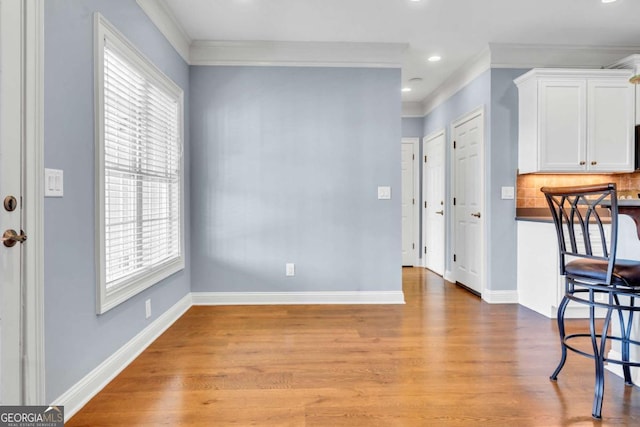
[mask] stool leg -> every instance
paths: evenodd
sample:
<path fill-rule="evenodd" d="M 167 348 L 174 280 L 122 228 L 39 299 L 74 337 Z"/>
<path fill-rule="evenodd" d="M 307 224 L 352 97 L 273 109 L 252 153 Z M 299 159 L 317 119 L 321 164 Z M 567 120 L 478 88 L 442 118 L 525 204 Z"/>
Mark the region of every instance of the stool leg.
<path fill-rule="evenodd" d="M 629 346 L 629 342 L 633 317 L 633 311 L 629 311 L 629 317 L 627 322 L 625 322 L 623 309 L 617 309 L 620 326 L 620 333 L 621 359 L 624 363 L 630 361 Z M 625 385 L 632 386 L 633 382 L 631 378 L 630 366 L 623 363 L 622 366 L 624 377 Z M 621 306 L 618 295 L 614 293 L 613 298 L 617 307 Z M 630 306 L 634 305 L 633 297 L 631 297 Z"/>
<path fill-rule="evenodd" d="M 630 310 L 628 314 L 628 318 L 623 342 L 623 361 L 630 362 L 630 341 L 629 343 L 633 323 L 633 319 L 634 311 Z M 634 385 L 631 375 L 630 366 L 624 363 L 623 367 L 625 379 L 625 385 L 630 386 Z M 631 302 L 630 304 L 633 308 L 634 304 L 634 297 L 631 297 Z"/>
<path fill-rule="evenodd" d="M 595 371 L 596 379 L 595 377 L 594 398 L 592 412 L 592 417 L 596 419 L 601 419 L 604 391 L 605 374 L 604 369 L 604 364 L 607 333 L 609 326 L 613 308 L 608 308 L 603 327 L 599 349 L 595 328 L 595 305 L 590 305 L 590 328 L 592 343 L 594 351 Z M 592 291 L 590 290 L 590 297 L 592 298 Z"/>
<path fill-rule="evenodd" d="M 550 377 L 551 381 L 556 381 L 558 375 L 562 369 L 566 361 L 567 355 L 567 350 L 565 342 L 565 337 L 566 335 L 565 330 L 564 319 L 566 308 L 570 300 L 565 295 L 562 300 L 558 308 L 557 319 L 558 326 L 561 345 L 561 359 L 557 367 Z"/>

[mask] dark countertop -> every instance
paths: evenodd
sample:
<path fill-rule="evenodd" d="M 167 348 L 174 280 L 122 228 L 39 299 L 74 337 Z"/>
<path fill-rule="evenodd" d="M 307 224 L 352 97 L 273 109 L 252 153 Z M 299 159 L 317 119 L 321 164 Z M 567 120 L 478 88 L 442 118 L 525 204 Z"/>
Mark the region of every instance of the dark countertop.
<path fill-rule="evenodd" d="M 549 208 L 516 208 L 516 220 L 519 221 L 542 222 L 553 222 L 550 213 Z"/>
<path fill-rule="evenodd" d="M 549 208 L 516 208 L 516 221 L 522 221 L 552 223 L 553 221 L 549 213 Z M 619 214 L 623 214 L 631 216 L 636 224 L 639 238 L 640 238 L 640 199 L 622 199 L 618 201 L 618 208 Z"/>

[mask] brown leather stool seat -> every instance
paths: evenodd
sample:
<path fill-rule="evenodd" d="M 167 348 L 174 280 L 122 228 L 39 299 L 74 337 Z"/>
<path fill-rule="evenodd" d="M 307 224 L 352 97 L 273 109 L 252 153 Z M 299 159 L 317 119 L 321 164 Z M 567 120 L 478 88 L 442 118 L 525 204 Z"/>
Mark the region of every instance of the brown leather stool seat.
<path fill-rule="evenodd" d="M 608 263 L 602 260 L 578 259 L 567 263 L 565 267 L 565 274 L 583 278 L 593 279 L 604 283 L 607 275 Z M 612 277 L 611 285 L 617 287 L 640 288 L 640 261 L 617 259 L 615 262 Z"/>

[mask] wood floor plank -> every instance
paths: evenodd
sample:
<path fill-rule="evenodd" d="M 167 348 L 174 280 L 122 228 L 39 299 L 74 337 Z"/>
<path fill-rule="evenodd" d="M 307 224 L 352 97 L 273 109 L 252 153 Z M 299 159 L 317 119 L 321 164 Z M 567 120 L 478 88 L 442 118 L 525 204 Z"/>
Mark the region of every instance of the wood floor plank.
<path fill-rule="evenodd" d="M 625 387 L 621 379 L 607 372 L 602 423 L 590 419 L 594 377 L 592 361 L 572 353 L 556 384 L 548 379 L 560 355 L 556 323 L 518 305 L 491 305 L 422 268 L 404 268 L 403 273 L 406 304 L 389 306 L 259 306 L 193 307 L 67 423 L 68 426 L 162 425 L 269 426 L 514 426 L 640 425 L 640 389 Z M 569 331 L 584 327 L 585 321 L 568 321 Z"/>

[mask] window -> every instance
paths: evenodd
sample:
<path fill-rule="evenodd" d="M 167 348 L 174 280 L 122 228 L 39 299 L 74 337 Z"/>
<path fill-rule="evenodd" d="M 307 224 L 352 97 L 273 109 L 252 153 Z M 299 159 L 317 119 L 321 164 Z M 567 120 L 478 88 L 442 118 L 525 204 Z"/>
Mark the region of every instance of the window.
<path fill-rule="evenodd" d="M 183 179 L 182 136 L 183 92 L 142 55 L 100 15 L 96 15 L 96 72 L 97 228 L 99 285 L 97 311 L 102 313 L 176 272 L 184 268 L 183 216 Z"/>

